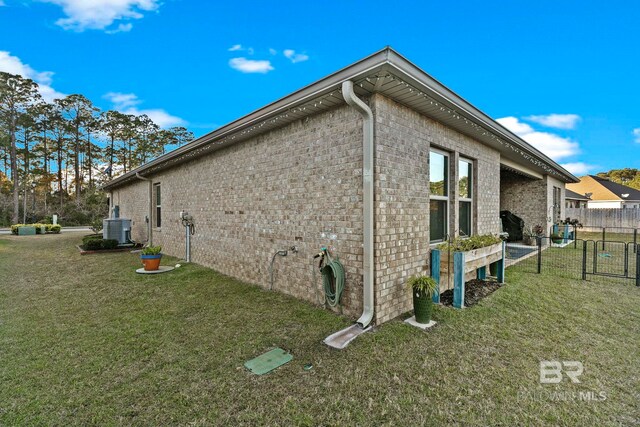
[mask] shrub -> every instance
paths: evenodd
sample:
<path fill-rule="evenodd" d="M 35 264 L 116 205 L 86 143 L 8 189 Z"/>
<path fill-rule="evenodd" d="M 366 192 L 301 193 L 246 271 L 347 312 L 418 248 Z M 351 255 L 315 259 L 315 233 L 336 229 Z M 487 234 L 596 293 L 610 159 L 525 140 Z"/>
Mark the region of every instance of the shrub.
<path fill-rule="evenodd" d="M 116 239 L 104 239 L 99 235 L 90 235 L 83 238 L 83 249 L 91 251 L 106 250 L 115 249 L 118 247 L 119 243 Z"/>
<path fill-rule="evenodd" d="M 36 227 L 36 234 L 42 234 L 42 227 L 45 227 L 45 232 L 48 233 L 59 234 L 61 230 L 61 226 L 57 224 L 55 225 L 51 224 L 39 223 L 34 223 L 32 224 L 15 224 L 11 226 L 11 233 L 17 235 L 19 227 L 29 226 Z"/>
<path fill-rule="evenodd" d="M 103 239 L 98 238 L 96 239 L 90 239 L 85 242 L 83 246 L 85 250 L 101 250 L 102 248 L 103 243 Z"/>
<path fill-rule="evenodd" d="M 118 240 L 112 239 L 106 239 L 102 240 L 102 249 L 108 250 L 109 249 L 115 249 L 117 248 L 119 244 Z"/>
<path fill-rule="evenodd" d="M 450 242 L 446 242 L 439 245 L 437 249 L 464 252 L 485 247 L 503 242 L 500 238 L 494 235 L 478 235 L 467 238 L 458 237 Z"/>
<path fill-rule="evenodd" d="M 90 225 L 91 230 L 95 233 L 99 233 L 103 228 L 103 220 L 101 219 L 96 219 L 91 222 L 91 227 Z"/>
<path fill-rule="evenodd" d="M 83 245 L 87 243 L 90 240 L 102 239 L 103 236 L 100 234 L 91 234 L 93 235 L 88 235 L 83 237 L 82 239 Z"/>
<path fill-rule="evenodd" d="M 57 224 L 44 224 L 46 228 L 47 233 L 59 234 L 61 230 L 61 225 Z"/>

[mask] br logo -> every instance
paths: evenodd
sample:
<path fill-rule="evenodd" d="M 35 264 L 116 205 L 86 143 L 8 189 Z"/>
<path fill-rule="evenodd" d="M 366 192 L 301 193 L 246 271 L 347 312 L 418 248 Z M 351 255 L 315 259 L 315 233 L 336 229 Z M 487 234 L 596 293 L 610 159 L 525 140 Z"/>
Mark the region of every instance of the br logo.
<path fill-rule="evenodd" d="M 556 383 L 560 383 L 563 377 L 563 373 L 574 383 L 580 383 L 578 377 L 582 374 L 584 369 L 582 363 L 578 361 L 540 361 L 540 383 L 547 384 Z"/>

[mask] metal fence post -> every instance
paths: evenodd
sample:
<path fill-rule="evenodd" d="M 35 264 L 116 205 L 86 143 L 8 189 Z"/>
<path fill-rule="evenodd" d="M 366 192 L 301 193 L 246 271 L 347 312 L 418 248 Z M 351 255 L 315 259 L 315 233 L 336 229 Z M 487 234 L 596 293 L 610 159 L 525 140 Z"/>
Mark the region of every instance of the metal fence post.
<path fill-rule="evenodd" d="M 630 244 L 626 243 L 624 245 L 624 276 L 627 277 L 628 277 L 628 273 L 629 255 L 629 245 Z"/>
<path fill-rule="evenodd" d="M 640 287 L 640 243 L 634 246 L 636 246 L 636 286 Z"/>
<path fill-rule="evenodd" d="M 634 253 L 637 253 L 637 235 L 638 229 L 636 228 L 633 233 L 633 241 Z"/>
<path fill-rule="evenodd" d="M 606 231 L 606 227 L 603 227 L 602 236 L 602 250 L 605 250 Z"/>
<path fill-rule="evenodd" d="M 541 250 L 542 244 L 542 239 L 541 237 L 537 237 L 537 252 L 538 250 L 537 257 L 537 273 L 540 274 L 541 272 L 541 260 L 542 248 Z"/>
<path fill-rule="evenodd" d="M 587 255 L 587 241 L 583 239 L 583 249 L 582 268 L 582 280 L 586 280 L 586 275 Z"/>

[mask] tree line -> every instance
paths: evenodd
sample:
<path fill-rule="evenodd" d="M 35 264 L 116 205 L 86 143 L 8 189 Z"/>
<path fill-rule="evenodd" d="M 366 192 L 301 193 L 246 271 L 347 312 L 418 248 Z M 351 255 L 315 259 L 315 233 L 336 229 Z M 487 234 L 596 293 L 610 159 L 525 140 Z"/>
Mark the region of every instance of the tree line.
<path fill-rule="evenodd" d="M 69 224 L 86 222 L 104 213 L 106 200 L 99 188 L 102 183 L 139 166 L 164 153 L 170 147 L 181 146 L 194 138 L 192 132 L 181 126 L 162 129 L 148 116 L 127 114 L 114 110 L 102 111 L 83 95 L 73 94 L 46 103 L 38 91 L 38 84 L 32 80 L 0 71 L 0 224 L 17 223 L 24 219 L 39 220 L 55 213 L 66 219 Z"/>
<path fill-rule="evenodd" d="M 607 178 L 612 181 L 621 184 L 631 187 L 635 189 L 640 190 L 640 170 L 633 168 L 625 168 L 623 169 L 614 169 L 607 172 L 601 172 L 597 174 L 599 176 L 603 178 Z"/>

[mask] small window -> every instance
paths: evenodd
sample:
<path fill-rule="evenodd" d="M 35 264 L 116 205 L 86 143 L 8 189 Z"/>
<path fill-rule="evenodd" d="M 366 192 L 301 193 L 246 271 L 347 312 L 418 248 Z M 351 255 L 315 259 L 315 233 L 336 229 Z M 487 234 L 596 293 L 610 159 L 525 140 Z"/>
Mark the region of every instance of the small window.
<path fill-rule="evenodd" d="M 459 232 L 460 236 L 472 236 L 472 217 L 473 195 L 473 165 L 470 160 L 462 159 L 459 160 L 458 169 L 459 211 Z"/>
<path fill-rule="evenodd" d="M 155 184 L 154 188 L 155 202 L 155 224 L 156 228 L 160 228 L 161 226 L 161 188 L 160 184 Z"/>
<path fill-rule="evenodd" d="M 449 159 L 447 154 L 437 151 L 431 151 L 429 160 L 430 174 L 430 239 L 432 243 L 439 242 L 446 240 L 448 229 L 449 177 L 448 179 Z"/>

